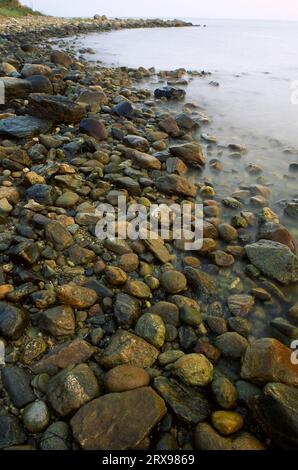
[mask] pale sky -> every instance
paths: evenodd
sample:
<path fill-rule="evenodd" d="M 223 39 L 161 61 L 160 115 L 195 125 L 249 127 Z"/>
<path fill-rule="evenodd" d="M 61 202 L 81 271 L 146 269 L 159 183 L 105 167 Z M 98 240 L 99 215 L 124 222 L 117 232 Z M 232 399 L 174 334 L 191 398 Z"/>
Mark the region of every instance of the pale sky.
<path fill-rule="evenodd" d="M 298 20 L 298 4 L 297 0 L 107 0 L 20 0 L 25 4 L 41 11 L 47 14 L 59 16 L 92 16 L 97 13 L 106 15 L 110 17 L 176 17 L 209 18 L 235 18 L 289 20 Z"/>

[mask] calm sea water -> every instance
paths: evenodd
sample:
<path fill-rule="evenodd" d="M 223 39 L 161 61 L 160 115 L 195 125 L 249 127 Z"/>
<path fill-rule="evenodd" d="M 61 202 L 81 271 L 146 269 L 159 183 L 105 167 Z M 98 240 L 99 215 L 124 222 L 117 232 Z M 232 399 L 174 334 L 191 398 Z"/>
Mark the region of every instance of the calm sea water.
<path fill-rule="evenodd" d="M 196 24 L 206 24 L 206 27 L 185 28 L 124 30 L 79 37 L 76 45 L 95 49 L 95 55 L 90 55 L 90 60 L 99 60 L 111 65 L 125 65 L 131 67 L 154 67 L 158 70 L 170 70 L 182 67 L 188 70 L 210 71 L 213 76 L 205 78 L 189 78 L 189 84 L 186 88 L 188 101 L 201 106 L 212 121 L 206 131 L 217 135 L 219 144 L 225 145 L 231 142 L 238 142 L 247 145 L 249 152 L 239 160 L 230 159 L 225 153 L 221 156 L 224 167 L 224 172 L 216 176 L 210 174 L 207 167 L 204 174 L 216 181 L 223 195 L 229 194 L 241 184 L 251 182 L 253 178 L 244 171 L 248 163 L 257 163 L 262 167 L 265 181 L 273 185 L 273 194 L 270 203 L 274 206 L 282 198 L 290 199 L 298 195 L 297 177 L 287 178 L 289 163 L 298 161 L 298 104 L 294 104 L 291 99 L 294 91 L 291 87 L 297 80 L 298 89 L 298 22 L 228 20 L 207 20 L 191 19 Z M 298 239 L 297 222 L 288 220 L 286 225 L 291 225 Z M 215 88 L 210 85 L 210 80 L 218 81 L 220 86 Z M 283 152 L 288 147 L 295 147 L 291 152 Z M 214 149 L 212 156 L 217 157 L 218 149 Z M 152 83 L 148 86 L 155 87 L 157 83 Z"/>

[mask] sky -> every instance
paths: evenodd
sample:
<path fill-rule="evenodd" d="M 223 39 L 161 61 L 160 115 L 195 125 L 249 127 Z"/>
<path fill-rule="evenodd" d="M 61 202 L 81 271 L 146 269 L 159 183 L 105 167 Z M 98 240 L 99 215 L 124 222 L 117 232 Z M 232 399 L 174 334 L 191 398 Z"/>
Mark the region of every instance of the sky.
<path fill-rule="evenodd" d="M 79 16 L 90 17 L 96 14 L 104 14 L 110 17 L 172 17 L 205 18 L 271 19 L 278 20 L 298 20 L 298 4 L 297 0 L 182 0 L 100 0 L 21 0 L 25 4 L 44 13 L 57 16 Z"/>

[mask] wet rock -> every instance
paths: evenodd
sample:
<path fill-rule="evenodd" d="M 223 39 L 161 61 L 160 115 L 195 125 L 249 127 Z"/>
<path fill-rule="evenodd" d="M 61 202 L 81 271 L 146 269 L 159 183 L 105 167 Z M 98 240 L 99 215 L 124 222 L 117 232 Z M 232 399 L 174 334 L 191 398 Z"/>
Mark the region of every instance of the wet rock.
<path fill-rule="evenodd" d="M 203 395 L 192 387 L 188 387 L 173 379 L 168 379 L 161 376 L 154 379 L 154 387 L 163 398 L 179 419 L 187 423 L 194 423 L 196 424 L 205 420 L 210 415 L 210 410 L 209 403 Z"/>
<path fill-rule="evenodd" d="M 241 376 L 242 378 L 253 382 L 262 384 L 268 382 L 281 382 L 290 385 L 298 386 L 297 366 L 292 363 L 291 360 L 292 351 L 277 340 L 272 338 L 264 338 L 255 341 L 248 346 L 242 363 Z"/>
<path fill-rule="evenodd" d="M 199 423 L 196 428 L 195 433 L 195 448 L 201 450 L 231 450 L 248 450 L 252 451 L 261 450 L 265 450 L 266 446 L 263 444 L 256 438 L 252 435 L 248 433 L 241 433 L 237 435 L 234 439 L 227 437 L 223 437 L 219 434 L 207 423 Z"/>
<path fill-rule="evenodd" d="M 29 96 L 29 113 L 34 116 L 41 117 L 49 119 L 58 123 L 64 123 L 68 124 L 80 122 L 83 117 L 84 117 L 85 113 L 84 107 L 79 104 L 74 102 L 63 96 L 55 96 L 43 93 L 34 93 Z"/>
<path fill-rule="evenodd" d="M 186 172 L 187 170 L 187 168 L 183 161 L 178 158 L 174 157 L 170 158 L 167 158 L 166 163 L 166 168 L 167 172 L 171 174 L 172 173 L 180 175 Z"/>
<path fill-rule="evenodd" d="M 0 334 L 5 338 L 11 340 L 16 340 L 20 338 L 24 331 L 27 325 L 28 321 L 28 316 L 26 312 L 21 308 L 17 307 L 9 302 L 1 301 L 0 304 Z"/>
<path fill-rule="evenodd" d="M 19 99 L 27 99 L 28 95 L 33 92 L 32 91 L 32 87 L 29 81 L 18 78 L 10 77 L 5 77 L 1 78 L 2 83 L 3 82 L 5 90 L 5 96 L 6 100 Z"/>
<path fill-rule="evenodd" d="M 119 286 L 124 284 L 127 280 L 127 274 L 121 268 L 113 266 L 108 266 L 105 270 L 105 278 L 108 283 L 113 286 Z"/>
<path fill-rule="evenodd" d="M 238 431 L 243 427 L 244 421 L 242 416 L 238 413 L 230 411 L 217 411 L 212 414 L 211 419 L 214 427 L 221 435 L 226 436 L 233 434 Z"/>
<path fill-rule="evenodd" d="M 162 263 L 166 263 L 170 261 L 172 257 L 162 240 L 147 239 L 143 241 L 145 242 L 144 243 L 150 252 L 151 251 L 156 258 Z"/>
<path fill-rule="evenodd" d="M 213 278 L 208 274 L 198 269 L 190 267 L 185 267 L 184 272 L 189 283 L 195 291 L 201 294 L 209 296 L 216 294 L 217 290 L 216 284 Z"/>
<path fill-rule="evenodd" d="M 123 254 L 120 258 L 119 262 L 121 267 L 125 272 L 129 273 L 137 270 L 137 269 L 139 265 L 139 260 L 138 255 L 137 255 L 133 253 L 126 253 L 128 254 Z"/>
<path fill-rule="evenodd" d="M 298 202 L 296 201 L 287 202 L 284 211 L 286 215 L 296 220 L 298 219 Z"/>
<path fill-rule="evenodd" d="M 220 250 L 216 250 L 211 253 L 210 254 L 210 258 L 214 264 L 220 267 L 228 267 L 234 264 L 235 260 L 233 256 L 232 255 Z"/>
<path fill-rule="evenodd" d="M 50 333 L 57 338 L 62 337 L 69 335 L 73 335 L 75 331 L 75 319 L 73 311 L 71 307 L 67 306 L 59 306 L 43 311 L 39 324 L 40 328 Z"/>
<path fill-rule="evenodd" d="M 41 64 L 37 64 L 31 63 L 33 64 L 25 64 L 22 69 L 21 72 L 23 76 L 27 78 L 28 77 L 34 75 L 43 75 L 47 76 L 51 75 L 52 71 L 51 68 L 45 65 Z"/>
<path fill-rule="evenodd" d="M 165 335 L 166 331 L 164 323 L 161 317 L 157 315 L 151 313 L 147 313 L 142 315 L 137 322 L 135 330 L 138 335 L 146 340 L 151 344 L 157 348 L 159 348 L 163 346 L 165 339 Z"/>
<path fill-rule="evenodd" d="M 40 93 L 53 94 L 53 86 L 51 82 L 48 77 L 41 75 L 33 75 L 29 77 L 27 77 L 26 82 L 30 83 L 31 89 L 31 93 Z"/>
<path fill-rule="evenodd" d="M 90 307 L 95 304 L 98 298 L 97 293 L 92 289 L 85 287 L 78 286 L 67 284 L 69 285 L 64 285 L 60 288 L 59 293 L 59 298 L 62 303 L 66 305 L 70 305 L 71 307 L 84 309 Z"/>
<path fill-rule="evenodd" d="M 155 426 L 162 418 L 166 412 L 166 407 L 162 398 L 158 395 L 149 387 L 141 388 L 120 393 L 109 394 L 99 398 L 86 405 L 78 411 L 71 421 L 71 426 L 75 440 L 86 450 L 124 450 L 133 449 L 147 437 Z"/>
<path fill-rule="evenodd" d="M 68 368 L 60 372 L 50 380 L 47 390 L 47 398 L 55 413 L 62 417 L 68 415 L 99 395 L 100 391 L 97 380 L 91 369 L 85 364 L 81 364 L 72 368 Z"/>
<path fill-rule="evenodd" d="M 79 265 L 83 265 L 91 263 L 95 258 L 96 257 L 95 253 L 91 250 L 81 247 L 78 245 L 72 245 L 69 250 L 69 258 L 74 264 Z"/>
<path fill-rule="evenodd" d="M 230 242 L 236 240 L 238 237 L 238 233 L 236 229 L 232 226 L 228 224 L 219 224 L 217 228 L 218 229 L 219 237 L 226 242 Z"/>
<path fill-rule="evenodd" d="M 298 260 L 288 247 L 280 243 L 267 240 L 261 240 L 253 244 L 245 246 L 246 253 L 251 263 L 260 270 L 263 274 L 280 282 L 283 284 L 289 284 L 298 281 Z"/>
<path fill-rule="evenodd" d="M 46 372 L 55 373 L 60 369 L 64 369 L 70 367 L 88 360 L 94 353 L 94 348 L 87 342 L 80 338 L 76 338 L 75 340 L 71 341 L 67 341 L 58 345 L 51 349 L 49 353 L 47 354 L 32 367 L 34 374 L 42 373 Z"/>
<path fill-rule="evenodd" d="M 214 378 L 211 387 L 212 393 L 217 404 L 223 409 L 228 410 L 235 408 L 237 404 L 237 400 L 238 396 L 236 387 L 234 385 L 230 380 L 223 376 L 218 376 Z"/>
<path fill-rule="evenodd" d="M 143 368 L 151 367 L 155 361 L 158 355 L 158 350 L 142 338 L 129 332 L 122 330 L 118 330 L 112 337 L 110 342 L 100 359 L 100 363 L 107 368 L 112 368 L 122 364 L 128 364 Z"/>
<path fill-rule="evenodd" d="M 21 424 L 18 418 L 14 416 L 7 416 L 3 415 L 5 416 L 0 416 L 0 449 L 3 449 L 22 444 L 26 441 L 26 436 Z"/>
<path fill-rule="evenodd" d="M 105 374 L 104 381 L 105 387 L 108 392 L 121 392 L 138 388 L 148 386 L 150 382 L 150 376 L 144 369 L 126 364 L 123 364 L 112 369 Z"/>
<path fill-rule="evenodd" d="M 42 436 L 41 440 L 40 445 L 41 450 L 53 450 L 57 451 L 64 450 L 70 450 L 70 431 L 69 427 L 67 423 L 60 421 L 58 421 L 51 424 L 46 430 Z"/>
<path fill-rule="evenodd" d="M 31 378 L 29 373 L 20 367 L 13 366 L 11 367 L 5 367 L 2 371 L 2 381 L 4 386 L 12 401 L 17 408 L 21 408 L 35 400 L 35 397 L 31 388 L 30 383 Z"/>
<path fill-rule="evenodd" d="M 156 186 L 159 191 L 166 194 L 190 197 L 195 197 L 197 191 L 195 185 L 190 182 L 184 178 L 180 176 L 173 174 L 163 176 L 159 177 L 156 182 Z"/>
<path fill-rule="evenodd" d="M 191 307 L 189 306 L 183 306 L 180 310 L 180 318 L 181 322 L 191 326 L 197 327 L 198 326 L 202 323 L 202 317 L 199 310 Z"/>
<path fill-rule="evenodd" d="M 113 113 L 121 117 L 125 117 L 131 119 L 133 118 L 134 114 L 134 109 L 132 105 L 128 100 L 124 100 L 113 107 Z"/>
<path fill-rule="evenodd" d="M 287 228 L 280 224 L 277 224 L 273 222 L 266 222 L 260 226 L 258 236 L 259 239 L 264 239 L 273 241 L 284 244 L 284 245 L 288 246 L 290 250 L 294 253 L 296 252 L 296 241 Z"/>
<path fill-rule="evenodd" d="M 253 411 L 254 417 L 267 434 L 272 438 L 279 447 L 289 450 L 297 449 L 298 441 L 298 392 L 297 388 L 279 383 L 270 383 L 265 386 L 261 395 L 253 399 L 251 406 Z"/>
<path fill-rule="evenodd" d="M 114 308 L 114 314 L 118 324 L 123 327 L 128 328 L 133 326 L 138 319 L 141 313 L 141 306 L 140 301 L 129 295 L 124 293 L 118 293 L 116 297 Z"/>
<path fill-rule="evenodd" d="M 155 304 L 150 308 L 150 312 L 160 316 L 163 320 L 165 324 L 169 324 L 171 325 L 178 326 L 179 324 L 179 311 L 178 307 L 174 304 L 169 302 L 164 301 L 160 301 Z"/>
<path fill-rule="evenodd" d="M 36 244 L 32 242 L 28 241 L 24 241 L 10 248 L 7 252 L 12 260 L 13 260 L 17 263 L 22 264 L 32 265 L 36 263 L 40 257 L 40 253 L 38 248 Z"/>
<path fill-rule="evenodd" d="M 105 140 L 108 138 L 108 134 L 105 126 L 104 123 L 95 118 L 84 118 L 80 123 L 80 130 L 81 132 L 91 136 L 100 141 Z"/>
<path fill-rule="evenodd" d="M 215 346 L 219 349 L 224 356 L 236 358 L 240 358 L 245 352 L 247 348 L 249 343 L 244 337 L 239 334 L 235 332 L 226 332 L 216 338 L 215 342 Z"/>
<path fill-rule="evenodd" d="M 149 150 L 150 146 L 148 140 L 141 136 L 128 134 L 124 137 L 123 142 L 126 145 L 141 152 L 146 152 Z"/>
<path fill-rule="evenodd" d="M 161 162 L 155 157 L 147 153 L 142 152 L 138 150 L 127 149 L 124 153 L 126 157 L 131 159 L 138 167 L 151 170 L 160 170 L 161 168 Z"/>
<path fill-rule="evenodd" d="M 173 156 L 178 158 L 183 161 L 186 165 L 191 166 L 199 166 L 205 165 L 206 160 L 201 147 L 198 143 L 187 143 L 181 145 L 171 146 L 169 149 Z"/>
<path fill-rule="evenodd" d="M 176 121 L 179 127 L 187 131 L 190 131 L 199 127 L 199 125 L 196 121 L 196 120 L 192 118 L 189 114 L 183 112 L 176 117 Z"/>
<path fill-rule="evenodd" d="M 66 67 L 70 66 L 73 62 L 73 59 L 67 54 L 65 52 L 56 50 L 52 52 L 50 58 L 53 63 L 58 65 L 62 65 Z"/>
<path fill-rule="evenodd" d="M 239 398 L 239 402 L 245 403 L 247 405 L 249 404 L 252 398 L 261 394 L 261 389 L 255 385 L 249 382 L 242 380 L 240 380 L 236 382 L 236 385 Z"/>
<path fill-rule="evenodd" d="M 57 221 L 51 221 L 46 225 L 45 230 L 45 235 L 47 240 L 49 240 L 57 251 L 63 251 L 74 243 L 71 235 L 67 229 L 65 228 L 63 224 Z"/>
<path fill-rule="evenodd" d="M 128 280 L 125 287 L 127 293 L 140 299 L 146 299 L 151 297 L 151 291 L 149 287 L 144 283 L 142 281 L 134 280 Z"/>
<path fill-rule="evenodd" d="M 26 192 L 27 199 L 33 199 L 37 202 L 41 204 L 46 204 L 50 205 L 53 204 L 53 200 L 54 192 L 52 186 L 45 184 L 35 184 L 29 188 Z"/>
<path fill-rule="evenodd" d="M 173 137 L 178 137 L 181 133 L 180 129 L 176 121 L 173 117 L 169 116 L 164 116 L 159 120 L 158 124 L 161 130 L 162 131 L 169 135 Z"/>
<path fill-rule="evenodd" d="M 179 359 L 174 363 L 172 371 L 174 375 L 184 382 L 186 385 L 195 386 L 204 386 L 211 382 L 213 378 L 213 366 L 209 360 L 205 356 L 201 354 L 186 354 Z"/>
<path fill-rule="evenodd" d="M 252 310 L 255 304 L 254 297 L 249 295 L 234 295 L 228 297 L 228 306 L 231 313 L 235 316 L 246 317 Z"/>
<path fill-rule="evenodd" d="M 48 120 L 42 119 L 37 117 L 27 116 L 18 116 L 14 117 L 10 117 L 5 119 L 0 120 L 0 135 L 6 137 L 13 137 L 21 139 L 22 138 L 37 136 L 41 133 L 46 133 L 52 126 L 52 122 Z"/>
<path fill-rule="evenodd" d="M 185 90 L 167 86 L 161 88 L 157 88 L 154 92 L 155 99 L 156 98 L 165 98 L 168 100 L 183 100 L 186 94 Z"/>
<path fill-rule="evenodd" d="M 23 416 L 23 420 L 25 427 L 29 432 L 34 434 L 42 432 L 49 425 L 50 417 L 49 411 L 46 405 L 43 401 L 39 400 L 30 404 L 24 409 Z"/>
<path fill-rule="evenodd" d="M 177 294 L 181 292 L 186 289 L 187 283 L 186 276 L 185 278 L 184 274 L 174 270 L 169 270 L 164 272 L 161 276 L 161 284 L 164 290 L 168 293 L 173 294 Z"/>

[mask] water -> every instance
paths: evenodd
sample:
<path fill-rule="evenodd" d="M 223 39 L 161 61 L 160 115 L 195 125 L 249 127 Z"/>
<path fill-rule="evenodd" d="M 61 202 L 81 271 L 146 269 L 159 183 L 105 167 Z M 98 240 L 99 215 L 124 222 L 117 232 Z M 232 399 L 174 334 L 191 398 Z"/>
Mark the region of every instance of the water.
<path fill-rule="evenodd" d="M 232 142 L 243 143 L 249 148 L 248 153 L 238 160 L 230 158 L 225 150 L 220 152 L 216 149 L 209 151 L 209 157 L 220 157 L 225 170 L 216 176 L 211 174 L 206 166 L 205 175 L 215 181 L 222 196 L 229 195 L 242 184 L 255 182 L 257 177 L 253 177 L 244 170 L 250 162 L 262 166 L 264 180 L 272 185 L 273 192 L 270 205 L 279 212 L 284 222 L 293 229 L 294 235 L 298 238 L 297 222 L 282 217 L 282 211 L 277 203 L 281 199 L 290 199 L 298 195 L 297 179 L 294 173 L 289 176 L 288 166 L 292 162 L 298 162 L 298 104 L 292 103 L 294 89 L 290 89 L 298 78 L 298 22 L 230 20 L 194 20 L 194 24 L 206 24 L 206 27 L 182 28 L 164 28 L 125 30 L 90 35 L 79 38 L 77 42 L 78 46 L 94 48 L 95 55 L 90 55 L 90 60 L 99 60 L 110 65 L 125 65 L 131 67 L 143 66 L 147 68 L 154 66 L 158 70 L 170 70 L 182 67 L 187 70 L 210 71 L 213 76 L 205 78 L 188 77 L 187 96 L 186 101 L 195 103 L 201 107 L 213 121 L 206 131 L 217 136 L 219 144 L 224 146 Z M 210 80 L 219 81 L 220 87 L 210 86 Z M 143 85 L 153 88 L 157 85 L 156 77 L 153 83 Z M 291 152 L 284 152 L 287 147 L 292 147 Z"/>

